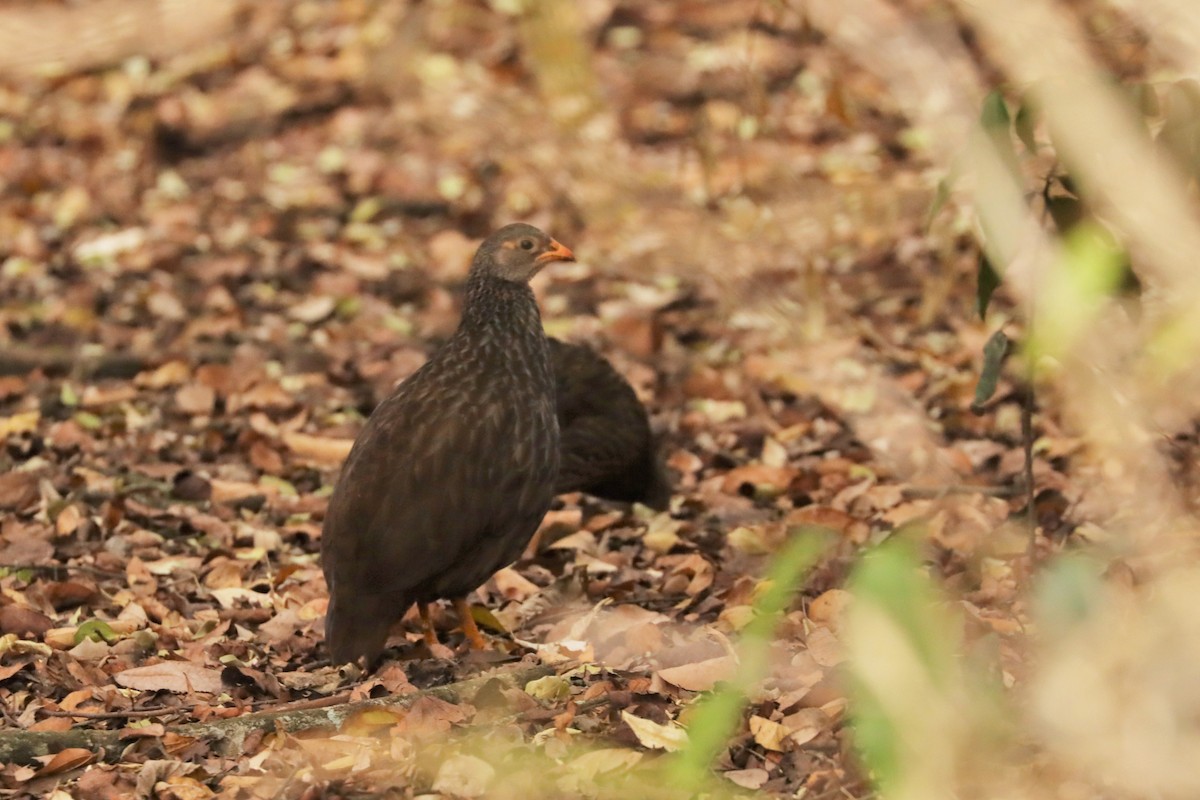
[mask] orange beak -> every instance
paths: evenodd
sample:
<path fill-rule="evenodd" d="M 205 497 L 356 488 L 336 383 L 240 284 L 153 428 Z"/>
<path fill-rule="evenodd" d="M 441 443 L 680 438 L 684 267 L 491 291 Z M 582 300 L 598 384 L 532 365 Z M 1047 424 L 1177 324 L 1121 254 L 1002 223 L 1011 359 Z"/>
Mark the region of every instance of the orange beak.
<path fill-rule="evenodd" d="M 535 258 L 535 263 L 544 264 L 553 261 L 574 261 L 575 258 L 571 250 L 552 238 L 550 244 L 550 249 Z"/>

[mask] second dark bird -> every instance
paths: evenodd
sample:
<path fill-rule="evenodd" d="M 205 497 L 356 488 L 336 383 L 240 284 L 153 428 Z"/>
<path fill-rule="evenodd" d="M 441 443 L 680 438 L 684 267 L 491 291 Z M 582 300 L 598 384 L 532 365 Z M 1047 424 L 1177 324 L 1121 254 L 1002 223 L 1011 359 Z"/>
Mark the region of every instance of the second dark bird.
<path fill-rule="evenodd" d="M 670 500 L 671 488 L 652 433 L 647 413 L 630 384 L 601 356 L 586 346 L 549 339 L 550 355 L 557 390 L 557 412 L 561 441 L 560 469 L 556 489 L 558 493 L 582 491 L 604 499 L 641 503 L 660 510 L 666 508 Z"/>

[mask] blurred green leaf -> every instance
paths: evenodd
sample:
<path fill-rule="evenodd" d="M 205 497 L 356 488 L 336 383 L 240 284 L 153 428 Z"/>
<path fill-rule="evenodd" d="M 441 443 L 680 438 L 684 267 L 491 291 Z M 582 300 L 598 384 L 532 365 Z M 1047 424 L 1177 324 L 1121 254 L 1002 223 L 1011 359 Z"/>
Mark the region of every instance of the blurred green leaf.
<path fill-rule="evenodd" d="M 1007 106 L 1001 92 L 997 90 L 989 93 L 985 98 L 983 102 L 980 119 L 985 128 L 990 132 L 1007 132 L 1011 121 Z"/>
<path fill-rule="evenodd" d="M 98 430 L 102 427 L 103 423 L 102 419 L 94 413 L 83 411 L 79 411 L 74 416 L 75 421 L 82 427 L 87 430 Z"/>
<path fill-rule="evenodd" d="M 1018 108 L 1014 121 L 1014 129 L 1017 136 L 1031 155 L 1035 155 L 1039 149 L 1035 134 L 1035 130 L 1037 122 L 1037 111 L 1030 98 L 1026 97 L 1022 101 Z"/>
<path fill-rule="evenodd" d="M 64 406 L 71 407 L 78 405 L 79 401 L 79 396 L 70 383 L 65 382 L 61 385 L 60 394 L 60 401 Z"/>
<path fill-rule="evenodd" d="M 1087 618 L 1097 607 L 1103 589 L 1098 565 L 1084 556 L 1070 555 L 1055 560 L 1039 577 L 1035 597 L 1036 616 L 1045 636 L 1061 635 Z"/>
<path fill-rule="evenodd" d="M 707 777 L 712 762 L 736 730 L 748 691 L 766 675 L 771 642 L 780 618 L 789 605 L 804 576 L 824 549 L 830 532 L 817 526 L 792 529 L 788 542 L 774 557 L 767 575 L 761 585 L 762 590 L 754 606 L 755 616 L 745 628 L 737 650 L 739 665 L 735 678 L 717 690 L 701 699 L 689 717 L 688 729 L 689 741 L 672 763 L 669 771 L 674 781 L 687 788 L 698 787 Z"/>
<path fill-rule="evenodd" d="M 947 761 L 942 751 L 959 746 L 955 728 L 963 723 L 960 700 L 962 685 L 957 663 L 961 626 L 948 612 L 923 570 L 915 542 L 895 537 L 862 559 L 851 578 L 850 588 L 854 595 L 846 637 L 850 649 L 851 707 L 855 743 L 883 796 L 916 799 L 934 786 L 947 791 L 940 769 Z"/>
<path fill-rule="evenodd" d="M 971 407 L 976 414 L 981 413 L 984 405 L 995 393 L 1002 367 L 1009 348 L 1009 340 L 1002 330 L 996 330 L 983 347 L 984 361 Z"/>
<path fill-rule="evenodd" d="M 977 271 L 977 307 L 981 319 L 986 318 L 986 313 L 995 290 L 1001 284 L 1001 277 L 992 264 L 986 254 L 981 251 Z"/>
<path fill-rule="evenodd" d="M 1127 271 L 1128 259 L 1110 232 L 1097 224 L 1086 220 L 1072 228 L 1063 238 L 1062 263 L 1052 270 L 1044 284 L 1041 302 L 1051 313 L 1042 314 L 1037 325 L 1026 339 L 1026 346 L 1031 355 L 1031 363 L 1036 363 L 1043 356 L 1059 357 L 1071 347 L 1115 290 L 1121 286 Z"/>
<path fill-rule="evenodd" d="M 1002 93 L 997 90 L 988 94 L 983 103 L 980 118 L 981 124 L 991 140 L 999 155 L 1015 178 L 1019 177 L 1018 161 L 1013 144 L 1011 118 Z"/>

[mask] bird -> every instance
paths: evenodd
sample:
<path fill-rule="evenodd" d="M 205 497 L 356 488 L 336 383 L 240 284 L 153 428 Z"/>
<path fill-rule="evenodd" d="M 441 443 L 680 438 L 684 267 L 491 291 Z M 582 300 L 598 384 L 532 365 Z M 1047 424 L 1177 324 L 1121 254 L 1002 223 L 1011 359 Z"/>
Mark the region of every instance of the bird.
<path fill-rule="evenodd" d="M 445 344 L 374 409 L 354 443 L 337 480 L 322 525 L 321 560 L 330 595 L 324 634 L 334 663 L 360 662 L 369 668 L 382 653 L 391 626 L 416 602 L 429 644 L 436 642 L 427 605 L 439 599 L 452 599 L 468 644 L 478 649 L 487 646 L 471 617 L 466 595 L 520 555 L 550 507 L 558 482 L 560 442 L 555 385 L 547 340 L 529 280 L 549 262 L 575 260 L 571 250 L 533 226 L 519 223 L 500 228 L 479 245 L 468 274 L 460 324 Z"/>
<path fill-rule="evenodd" d="M 603 499 L 641 503 L 658 510 L 666 509 L 671 497 L 671 486 L 659 455 L 646 410 L 631 386 L 609 362 L 590 347 L 549 338 L 550 356 L 556 384 L 557 415 L 560 432 L 560 467 L 556 489 L 557 494 L 581 491 Z"/>

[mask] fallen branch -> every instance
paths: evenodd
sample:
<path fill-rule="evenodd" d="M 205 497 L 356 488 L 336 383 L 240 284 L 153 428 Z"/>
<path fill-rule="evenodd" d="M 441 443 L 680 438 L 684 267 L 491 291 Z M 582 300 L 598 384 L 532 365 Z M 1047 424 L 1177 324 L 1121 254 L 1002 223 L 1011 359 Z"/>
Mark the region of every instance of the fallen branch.
<path fill-rule="evenodd" d="M 495 672 L 455 683 L 407 694 L 317 708 L 295 708 L 251 713 L 232 718 L 170 726 L 165 733 L 214 743 L 214 749 L 224 755 L 238 754 L 249 734 L 274 732 L 293 733 L 301 731 L 338 729 L 353 715 L 366 710 L 380 708 L 406 709 L 421 697 L 433 697 L 454 703 L 473 696 L 488 682 L 498 680 L 511 686 L 523 687 L 527 682 L 555 673 L 552 667 L 540 666 L 523 669 Z M 119 730 L 72 729 L 68 731 L 0 731 L 0 763 L 30 763 L 36 757 L 51 754 L 67 748 L 82 748 L 102 753 L 104 759 L 115 760 L 134 742 Z"/>

